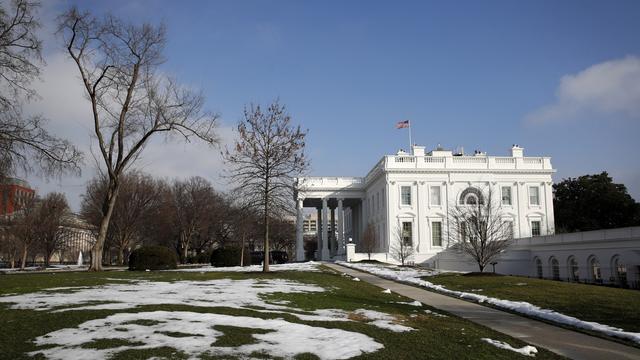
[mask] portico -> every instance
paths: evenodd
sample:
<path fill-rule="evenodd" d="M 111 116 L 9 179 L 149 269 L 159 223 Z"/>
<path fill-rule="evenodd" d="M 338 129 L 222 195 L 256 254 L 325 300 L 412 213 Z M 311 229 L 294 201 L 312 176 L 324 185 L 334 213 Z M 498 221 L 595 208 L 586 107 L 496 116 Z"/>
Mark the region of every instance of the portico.
<path fill-rule="evenodd" d="M 296 261 L 305 261 L 302 222 L 304 215 L 304 208 L 315 208 L 317 212 L 317 245 L 316 260 L 326 260 L 344 258 L 346 241 L 350 238 L 357 242 L 363 231 L 364 223 L 363 215 L 364 183 L 363 178 L 331 177 L 307 177 L 298 179 L 296 197 L 297 218 L 296 225 Z"/>

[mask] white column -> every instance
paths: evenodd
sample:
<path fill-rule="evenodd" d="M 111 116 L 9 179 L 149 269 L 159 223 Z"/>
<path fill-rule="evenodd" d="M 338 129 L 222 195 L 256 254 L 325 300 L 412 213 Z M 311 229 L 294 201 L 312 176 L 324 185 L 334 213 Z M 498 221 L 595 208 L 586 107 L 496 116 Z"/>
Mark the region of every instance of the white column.
<path fill-rule="evenodd" d="M 330 256 L 329 257 L 328 236 L 328 208 L 327 199 L 323 197 L 322 202 L 322 220 L 321 243 L 321 260 L 328 260 Z"/>
<path fill-rule="evenodd" d="M 335 234 L 336 230 L 335 212 L 335 208 L 330 208 L 330 222 L 331 226 L 328 227 L 331 229 L 329 239 L 329 245 L 330 253 L 333 257 L 336 253 L 337 246 L 335 246 L 336 242 Z"/>
<path fill-rule="evenodd" d="M 343 199 L 338 199 L 338 211 L 337 228 L 338 236 L 337 240 L 338 244 L 338 254 L 340 255 L 344 254 L 345 247 L 344 240 L 344 220 L 343 203 Z"/>
<path fill-rule="evenodd" d="M 297 207 L 296 230 L 296 261 L 304 261 L 305 259 L 304 253 L 303 230 L 303 221 L 304 223 L 303 214 L 303 199 L 297 199 Z"/>
<path fill-rule="evenodd" d="M 316 221 L 317 235 L 316 259 L 316 260 L 320 260 L 321 259 L 322 237 L 322 215 L 321 208 L 317 208 L 317 217 Z"/>

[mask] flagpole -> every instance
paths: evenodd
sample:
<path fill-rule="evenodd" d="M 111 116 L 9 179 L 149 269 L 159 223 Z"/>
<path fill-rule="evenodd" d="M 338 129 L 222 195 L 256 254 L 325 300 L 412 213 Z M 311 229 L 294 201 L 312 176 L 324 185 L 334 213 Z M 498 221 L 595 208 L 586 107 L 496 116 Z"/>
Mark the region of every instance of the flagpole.
<path fill-rule="evenodd" d="M 409 146 L 410 144 L 409 149 L 409 153 L 412 153 L 412 136 L 411 132 L 412 132 L 410 119 L 409 121 Z"/>

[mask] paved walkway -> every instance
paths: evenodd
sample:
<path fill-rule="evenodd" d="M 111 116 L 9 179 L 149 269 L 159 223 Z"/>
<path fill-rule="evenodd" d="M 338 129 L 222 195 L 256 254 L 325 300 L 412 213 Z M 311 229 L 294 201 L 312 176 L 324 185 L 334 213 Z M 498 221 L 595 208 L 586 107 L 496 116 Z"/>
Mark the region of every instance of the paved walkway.
<path fill-rule="evenodd" d="M 640 359 L 640 349 L 628 346 L 615 342 L 554 326 L 549 324 L 462 300 L 381 278 L 374 275 L 331 263 L 323 263 L 327 266 L 338 271 L 343 272 L 384 289 L 389 289 L 394 292 L 482 325 L 497 331 L 522 340 L 528 343 L 542 347 L 561 355 L 574 359 L 602 360 L 623 359 Z"/>

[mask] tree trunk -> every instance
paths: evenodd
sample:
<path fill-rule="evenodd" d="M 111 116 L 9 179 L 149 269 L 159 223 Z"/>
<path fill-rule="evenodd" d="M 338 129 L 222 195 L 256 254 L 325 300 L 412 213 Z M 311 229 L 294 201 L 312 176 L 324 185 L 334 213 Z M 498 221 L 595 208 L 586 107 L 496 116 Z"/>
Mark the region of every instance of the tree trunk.
<path fill-rule="evenodd" d="M 110 221 L 115 205 L 119 187 L 116 183 L 112 185 L 112 181 L 110 180 L 109 190 L 108 190 L 103 203 L 103 217 L 101 221 L 96 242 L 92 248 L 91 253 L 91 262 L 89 271 L 102 271 L 103 248 L 106 240 L 107 232 Z"/>
<path fill-rule="evenodd" d="M 243 231 L 241 245 L 241 249 L 240 266 L 243 267 L 244 265 L 244 256 L 245 238 L 245 234 Z"/>
<path fill-rule="evenodd" d="M 26 262 L 27 258 L 28 249 L 27 245 L 24 245 L 22 253 L 21 264 L 21 270 L 24 270 L 26 266 Z"/>
<path fill-rule="evenodd" d="M 268 201 L 265 200 L 264 215 L 265 234 L 264 235 L 264 249 L 263 254 L 264 252 L 263 267 L 263 272 L 269 272 L 269 228 L 268 205 Z"/>
<path fill-rule="evenodd" d="M 484 269 L 485 266 L 480 264 L 478 264 L 480 272 L 482 273 Z"/>
<path fill-rule="evenodd" d="M 120 246 L 118 250 L 118 264 L 121 266 L 125 265 L 124 264 L 124 247 Z"/>

